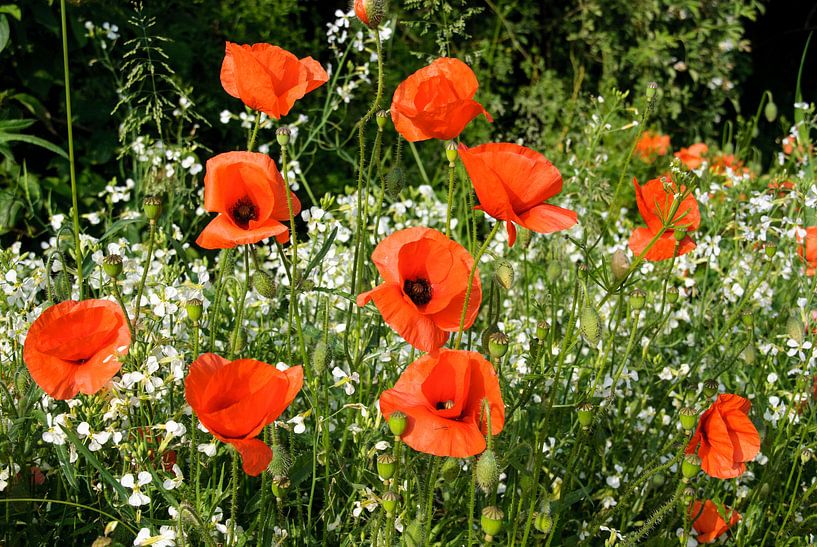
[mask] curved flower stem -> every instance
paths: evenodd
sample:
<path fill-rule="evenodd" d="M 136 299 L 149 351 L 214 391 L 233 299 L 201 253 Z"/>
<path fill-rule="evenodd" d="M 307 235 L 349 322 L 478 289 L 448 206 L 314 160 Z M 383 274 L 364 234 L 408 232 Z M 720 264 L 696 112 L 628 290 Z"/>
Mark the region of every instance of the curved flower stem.
<path fill-rule="evenodd" d="M 110 281 L 112 287 L 112 291 L 116 299 L 119 304 L 126 319 L 131 335 L 132 337 L 134 334 L 134 326 L 130 318 L 119 287 L 117 279 L 113 278 Z"/>
<path fill-rule="evenodd" d="M 260 121 L 261 113 L 260 111 L 256 111 L 253 129 L 248 140 L 247 147 L 248 152 L 252 152 L 254 147 L 258 130 L 260 125 Z"/>
<path fill-rule="evenodd" d="M 233 449 L 232 454 L 231 479 L 231 518 L 230 528 L 231 532 L 231 545 L 238 545 L 237 536 L 238 490 L 238 478 L 239 456 L 237 450 Z"/>
<path fill-rule="evenodd" d="M 244 245 L 244 252 L 245 279 L 242 287 L 234 325 L 231 343 L 231 355 L 233 358 L 237 355 L 239 348 L 240 334 L 240 330 L 242 326 L 247 293 L 248 291 L 250 279 L 250 245 Z"/>
<path fill-rule="evenodd" d="M 148 249 L 147 256 L 138 288 L 136 298 L 133 325 L 134 333 L 138 328 L 138 324 L 141 308 L 141 299 L 143 294 L 147 276 L 152 260 L 156 227 L 156 223 L 154 219 L 149 220 Z"/>
<path fill-rule="evenodd" d="M 80 235 L 78 208 L 78 193 L 75 169 L 75 158 L 73 138 L 72 113 L 68 59 L 67 25 L 66 20 L 66 5 L 65 0 L 61 0 L 60 5 L 64 77 L 69 155 L 69 170 L 72 200 L 72 217 L 76 259 L 77 276 L 80 300 L 84 300 L 83 265 L 83 258 Z"/>
<path fill-rule="evenodd" d="M 474 259 L 473 267 L 469 276 L 463 308 L 461 314 L 458 332 L 453 349 L 459 349 L 463 333 L 464 325 L 473 285 L 474 278 L 477 270 L 479 261 L 502 224 L 502 221 L 497 221 L 478 252 Z"/>
<path fill-rule="evenodd" d="M 449 184 L 447 204 L 446 229 L 446 236 L 450 237 L 451 233 L 451 223 L 453 204 L 453 200 L 455 184 L 455 161 L 449 161 Z"/>

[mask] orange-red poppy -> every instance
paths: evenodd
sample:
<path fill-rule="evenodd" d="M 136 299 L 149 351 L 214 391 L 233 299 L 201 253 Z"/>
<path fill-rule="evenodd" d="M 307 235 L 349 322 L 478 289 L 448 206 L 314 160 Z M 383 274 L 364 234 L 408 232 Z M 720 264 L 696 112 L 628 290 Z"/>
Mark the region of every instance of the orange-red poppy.
<path fill-rule="evenodd" d="M 641 255 L 655 236 L 662 232 L 664 224 L 661 219 L 666 218 L 672 208 L 676 187 L 668 175 L 659 179 L 650 180 L 641 187 L 634 178 L 635 193 L 638 209 L 647 226 L 636 228 L 629 239 L 629 246 L 634 254 Z M 669 229 L 663 232 L 644 257 L 647 261 L 660 261 L 685 254 L 695 249 L 696 245 L 687 234 L 680 241 L 676 240 L 674 230 Z M 687 232 L 696 230 L 700 224 L 700 214 L 698 204 L 693 195 L 687 195 L 678 207 L 672 221 L 673 225 L 685 228 Z M 681 192 L 686 190 L 681 188 Z"/>
<path fill-rule="evenodd" d="M 708 151 L 708 146 L 704 143 L 696 143 L 687 148 L 683 148 L 673 155 L 680 160 L 688 169 L 696 169 L 701 166 L 704 160 L 704 157 Z"/>
<path fill-rule="evenodd" d="M 293 401 L 303 385 L 303 370 L 301 366 L 293 366 L 282 372 L 272 365 L 251 359 L 230 361 L 216 354 L 206 352 L 192 363 L 185 381 L 185 395 L 187 401 L 200 421 L 214 437 L 233 446 L 241 456 L 244 472 L 255 477 L 266 469 L 272 459 L 272 451 L 265 443 L 256 438 L 265 426 L 273 422 Z"/>
<path fill-rule="evenodd" d="M 409 365 L 392 388 L 382 393 L 379 402 L 381 412 L 388 419 L 394 411 L 400 411 L 406 415 L 407 423 L 402 439 L 407 445 L 420 452 L 447 457 L 466 458 L 480 453 L 486 449 L 487 419 L 483 401 L 489 401 L 492 436 L 500 433 L 504 425 L 505 410 L 496 373 L 490 362 L 477 352 L 443 349 L 423 356 Z"/>
<path fill-rule="evenodd" d="M 395 128 L 408 141 L 415 142 L 433 138 L 446 140 L 456 138 L 471 120 L 483 113 L 491 123 L 492 118 L 482 105 L 473 99 L 478 87 L 478 80 L 469 66 L 457 59 L 440 57 L 427 66 L 417 71 L 404 80 L 395 91 L 390 111 Z"/>
<path fill-rule="evenodd" d="M 279 119 L 290 111 L 296 101 L 328 81 L 328 74 L 317 61 L 310 57 L 299 59 L 293 54 L 279 47 L 264 43 L 245 45 L 227 42 L 225 55 L 220 74 L 222 86 L 228 94 L 239 99 L 250 108 L 263 112 L 275 119 Z"/>
<path fill-rule="evenodd" d="M 474 264 L 473 259 L 466 249 L 437 230 L 421 227 L 414 227 L 395 232 L 381 241 L 372 254 L 372 260 L 385 281 L 373 289 L 357 296 L 357 305 L 364 306 L 373 299 L 385 322 L 410 344 L 423 351 L 431 351 L 440 347 L 448 340 L 450 332 L 458 331 L 469 277 Z M 473 285 L 465 318 L 464 328 L 470 327 L 476 319 L 482 296 L 478 269 L 474 275 Z"/>
<path fill-rule="evenodd" d="M 529 148 L 511 143 L 488 143 L 470 149 L 463 144 L 459 145 L 459 154 L 468 173 L 480 202 L 479 208 L 498 220 L 505 220 L 509 237 L 509 246 L 513 246 L 516 238 L 515 223 L 537 233 L 550 233 L 570 228 L 578 222 L 576 212 L 544 202 L 560 193 L 562 189 L 562 178 L 557 168 L 541 154 Z"/>
<path fill-rule="evenodd" d="M 66 301 L 50 306 L 31 325 L 25 340 L 23 357 L 32 378 L 47 394 L 56 399 L 67 400 L 75 397 L 78 393 L 93 394 L 100 390 L 121 368 L 120 356 L 127 353 L 131 338 L 127 320 L 118 304 L 112 301 L 90 299 L 81 301 Z"/>
<path fill-rule="evenodd" d="M 805 237 L 797 233 L 797 239 L 799 244 L 798 249 L 798 254 L 807 263 L 807 268 L 806 272 L 808 276 L 813 276 L 817 270 L 817 226 L 812 226 L 805 228 Z"/>
<path fill-rule="evenodd" d="M 251 244 L 273 236 L 282 244 L 290 238 L 288 228 L 279 221 L 289 221 L 286 193 L 287 187 L 273 160 L 265 154 L 248 152 L 226 152 L 218 155 L 208 160 L 206 165 L 204 207 L 207 211 L 219 213 L 203 230 L 196 241 L 199 246 L 209 249 L 232 248 L 242 244 Z M 293 213 L 297 215 L 300 211 L 301 205 L 295 194 L 291 193 Z"/>
<path fill-rule="evenodd" d="M 729 518 L 728 525 L 718 509 L 717 505 L 710 500 L 706 500 L 702 503 L 696 499 L 688 511 L 689 517 L 695 519 L 692 524 L 693 528 L 698 532 L 696 539 L 699 543 L 711 543 L 713 542 L 741 520 L 741 515 L 732 509 L 723 506 L 723 511 Z"/>
<path fill-rule="evenodd" d="M 661 134 L 650 131 L 645 131 L 641 136 L 636 144 L 635 152 L 642 160 L 647 161 L 651 159 L 655 156 L 663 156 L 667 154 L 670 144 L 670 136 Z"/>
<path fill-rule="evenodd" d="M 758 453 L 760 448 L 760 437 L 748 414 L 751 404 L 747 399 L 733 394 L 720 394 L 714 403 L 701 415 L 697 428 L 686 449 L 687 454 L 696 452 L 702 461 L 701 468 L 710 476 L 723 479 L 739 477 L 746 469 L 745 462 L 751 461 Z"/>
<path fill-rule="evenodd" d="M 794 182 L 787 180 L 782 181 L 775 181 L 768 183 L 767 187 L 770 194 L 776 195 L 777 198 L 782 198 L 796 189 L 796 186 Z"/>

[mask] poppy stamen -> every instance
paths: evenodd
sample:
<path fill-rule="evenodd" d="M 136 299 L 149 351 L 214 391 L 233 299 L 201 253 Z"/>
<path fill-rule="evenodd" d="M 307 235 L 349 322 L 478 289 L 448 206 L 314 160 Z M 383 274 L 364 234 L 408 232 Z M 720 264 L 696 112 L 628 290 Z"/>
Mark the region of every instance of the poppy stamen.
<path fill-rule="evenodd" d="M 407 280 L 404 282 L 403 291 L 411 300 L 415 305 L 423 305 L 428 303 L 432 297 L 432 288 L 428 281 L 424 279 L 417 279 L 413 280 Z"/>
<path fill-rule="evenodd" d="M 233 206 L 231 210 L 231 215 L 236 224 L 242 228 L 247 229 L 251 220 L 257 220 L 258 216 L 258 211 L 254 202 L 249 198 L 245 196 L 237 201 Z"/>
<path fill-rule="evenodd" d="M 448 410 L 454 407 L 456 403 L 452 400 L 448 400 L 443 402 L 444 401 L 438 402 L 436 403 L 435 408 L 438 410 Z"/>

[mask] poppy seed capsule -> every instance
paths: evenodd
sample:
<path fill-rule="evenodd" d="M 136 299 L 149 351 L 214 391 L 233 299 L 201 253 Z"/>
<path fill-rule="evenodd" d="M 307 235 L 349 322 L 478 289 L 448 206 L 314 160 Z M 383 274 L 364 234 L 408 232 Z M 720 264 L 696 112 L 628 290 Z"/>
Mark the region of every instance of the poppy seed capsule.
<path fill-rule="evenodd" d="M 534 527 L 540 532 L 544 534 L 548 534 L 552 528 L 553 522 L 551 516 L 548 514 L 543 512 L 541 513 L 535 513 L 534 520 Z"/>
<path fill-rule="evenodd" d="M 492 449 L 486 449 L 478 459 L 475 470 L 476 482 L 484 492 L 489 493 L 493 492 L 499 480 L 499 469 L 495 454 Z"/>
<path fill-rule="evenodd" d="M 495 359 L 498 359 L 502 357 L 506 354 L 508 349 L 509 337 L 504 333 L 500 331 L 492 333 L 489 337 L 489 342 L 488 347 L 490 356 Z"/>
<path fill-rule="evenodd" d="M 776 253 L 777 248 L 776 244 L 772 243 L 767 243 L 764 249 L 765 253 L 768 258 L 772 258 Z"/>
<path fill-rule="evenodd" d="M 686 229 L 682 227 L 681 227 L 674 229 L 674 237 L 677 242 L 680 242 L 686 237 L 687 233 Z"/>
<path fill-rule="evenodd" d="M 751 310 L 747 310 L 742 313 L 741 320 L 743 324 L 746 328 L 751 328 L 753 324 L 753 313 Z"/>
<path fill-rule="evenodd" d="M 396 458 L 391 454 L 386 453 L 377 457 L 377 469 L 379 476 L 385 480 L 391 479 L 394 475 L 396 471 Z"/>
<path fill-rule="evenodd" d="M 679 298 L 679 291 L 676 287 L 672 286 L 667 289 L 666 299 L 667 298 L 668 303 L 673 304 L 677 302 Z"/>
<path fill-rule="evenodd" d="M 580 329 L 585 339 L 591 346 L 596 347 L 599 343 L 601 339 L 602 329 L 601 317 L 595 307 L 591 305 L 585 305 L 582 310 L 580 316 Z"/>
<path fill-rule="evenodd" d="M 611 269 L 614 279 L 619 282 L 626 278 L 630 268 L 630 261 L 625 252 L 620 249 L 615 251 L 611 259 Z"/>
<path fill-rule="evenodd" d="M 275 296 L 277 289 L 277 284 L 271 275 L 261 270 L 256 270 L 253 275 L 252 282 L 254 288 L 258 294 L 266 298 L 272 298 Z"/>
<path fill-rule="evenodd" d="M 629 300 L 630 307 L 634 310 L 642 310 L 646 302 L 646 293 L 640 289 L 636 289 L 631 292 Z"/>
<path fill-rule="evenodd" d="M 583 428 L 587 428 L 591 426 L 593 421 L 594 405 L 588 402 L 580 404 L 577 408 L 578 419 L 580 424 Z"/>
<path fill-rule="evenodd" d="M 185 305 L 185 309 L 189 319 L 195 323 L 197 323 L 201 318 L 203 310 L 203 304 L 201 300 L 196 298 L 194 298 L 187 301 Z"/>
<path fill-rule="evenodd" d="M 537 339 L 541 341 L 545 339 L 550 329 L 550 325 L 547 321 L 543 320 L 538 322 L 536 326 L 536 335 Z"/>
<path fill-rule="evenodd" d="M 679 411 L 680 421 L 683 429 L 688 432 L 692 430 L 695 426 L 697 422 L 698 414 L 697 408 L 689 407 L 684 407 Z"/>
<path fill-rule="evenodd" d="M 481 515 L 481 526 L 486 535 L 485 540 L 490 543 L 495 535 L 496 536 L 502 529 L 502 521 L 504 517 L 504 512 L 496 506 L 488 506 L 483 509 Z"/>
<path fill-rule="evenodd" d="M 719 389 L 719 385 L 717 381 L 713 379 L 709 379 L 704 382 L 703 387 L 703 392 L 706 397 L 709 398 L 713 396 L 718 393 Z"/>
<path fill-rule="evenodd" d="M 377 126 L 379 131 L 383 130 L 387 122 L 389 115 L 388 111 L 380 109 L 375 116 Z"/>
<path fill-rule="evenodd" d="M 682 472 L 682 476 L 686 479 L 694 478 L 700 470 L 701 464 L 701 458 L 694 454 L 686 454 L 682 462 L 681 470 Z"/>
<path fill-rule="evenodd" d="M 766 105 L 764 109 L 764 114 L 768 122 L 773 123 L 776 118 L 778 113 L 778 109 L 776 104 L 770 99 Z"/>
<path fill-rule="evenodd" d="M 655 96 L 658 88 L 658 84 L 653 81 L 648 83 L 646 91 L 646 98 L 649 99 L 653 99 Z"/>
<path fill-rule="evenodd" d="M 452 167 L 455 162 L 458 157 L 458 149 L 457 151 L 458 146 L 455 141 L 448 141 L 445 146 L 445 154 L 446 158 Z"/>
<path fill-rule="evenodd" d="M 398 437 L 402 435 L 406 428 L 407 424 L 407 418 L 404 413 L 399 411 L 395 411 L 389 416 L 388 421 L 388 425 L 390 430 L 392 434 Z"/>
<path fill-rule="evenodd" d="M 290 487 L 290 482 L 288 478 L 284 476 L 274 476 L 271 482 L 271 488 L 273 493 L 278 499 L 282 498 L 282 495 L 286 489 Z"/>
<path fill-rule="evenodd" d="M 116 280 L 121 274 L 123 270 L 123 258 L 117 254 L 113 254 L 106 256 L 103 260 L 103 269 L 108 276 Z"/>
<path fill-rule="evenodd" d="M 286 126 L 281 126 L 276 131 L 276 140 L 280 146 L 285 146 L 289 144 L 290 138 L 290 133 L 291 135 L 290 129 Z"/>
<path fill-rule="evenodd" d="M 510 289 L 513 283 L 515 274 L 512 266 L 510 262 L 504 259 L 501 259 L 496 262 L 494 273 L 494 278 L 498 284 L 506 290 Z"/>
<path fill-rule="evenodd" d="M 147 196 L 143 202 L 143 211 L 147 219 L 153 222 L 158 218 L 162 210 L 162 201 L 160 197 L 156 196 Z"/>
<path fill-rule="evenodd" d="M 391 490 L 385 492 L 381 498 L 381 503 L 384 509 L 388 514 L 392 514 L 396 508 L 398 501 L 399 503 L 400 498 L 398 494 Z"/>

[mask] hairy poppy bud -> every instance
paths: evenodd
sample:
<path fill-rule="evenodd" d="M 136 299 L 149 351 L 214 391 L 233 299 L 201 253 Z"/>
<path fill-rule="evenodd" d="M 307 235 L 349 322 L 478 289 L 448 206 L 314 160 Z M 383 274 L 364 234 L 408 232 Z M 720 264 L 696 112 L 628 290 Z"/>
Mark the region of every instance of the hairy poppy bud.
<path fill-rule="evenodd" d="M 185 305 L 185 309 L 189 319 L 195 323 L 197 323 L 201 318 L 203 310 L 203 304 L 201 300 L 196 298 L 194 298 L 187 301 Z"/>
<path fill-rule="evenodd" d="M 460 470 L 460 463 L 458 459 L 453 457 L 447 457 L 443 463 L 441 470 L 441 475 L 446 482 L 452 482 L 457 476 Z"/>
<path fill-rule="evenodd" d="M 380 109 L 376 114 L 375 117 L 378 130 L 382 131 L 386 125 L 389 115 L 388 111 Z"/>
<path fill-rule="evenodd" d="M 392 434 L 398 437 L 403 434 L 407 425 L 407 418 L 404 413 L 399 411 L 395 411 L 389 416 L 388 421 L 389 428 Z"/>
<path fill-rule="evenodd" d="M 509 337 L 504 333 L 500 331 L 492 333 L 489 337 L 489 342 L 488 347 L 490 356 L 494 359 L 499 359 L 505 355 L 508 349 Z"/>
<path fill-rule="evenodd" d="M 619 249 L 614 252 L 611 261 L 611 269 L 614 279 L 619 282 L 623 280 L 628 274 L 630 267 L 630 261 L 625 252 Z"/>
<path fill-rule="evenodd" d="M 160 197 L 156 196 L 147 196 L 143 202 L 143 211 L 146 218 L 153 223 L 158 218 L 161 213 L 162 207 L 162 201 Z"/>
<path fill-rule="evenodd" d="M 287 477 L 292 464 L 292 460 L 289 453 L 283 445 L 279 444 L 273 447 L 273 456 L 268 468 L 273 477 Z"/>
<path fill-rule="evenodd" d="M 389 514 L 393 513 L 400 499 L 399 495 L 395 491 L 390 490 L 385 492 L 381 498 L 381 503 L 385 511 Z"/>
<path fill-rule="evenodd" d="M 522 227 L 517 227 L 517 242 L 524 250 L 528 247 L 532 238 L 533 231 L 527 229 Z"/>
<path fill-rule="evenodd" d="M 405 175 L 403 169 L 399 166 L 395 166 L 386 176 L 386 188 L 389 195 L 393 198 L 397 198 L 405 185 Z"/>
<path fill-rule="evenodd" d="M 72 288 L 73 282 L 67 271 L 64 269 L 54 274 L 53 281 L 54 300 L 62 302 L 70 299 L 72 295 Z"/>
<path fill-rule="evenodd" d="M 636 289 L 631 292 L 629 300 L 630 307 L 634 310 L 641 310 L 644 306 L 646 302 L 646 293 L 640 289 Z"/>
<path fill-rule="evenodd" d="M 587 343 L 596 348 L 601 339 L 602 329 L 602 324 L 600 316 L 595 307 L 591 305 L 585 305 L 582 310 L 580 316 L 580 329 Z"/>
<path fill-rule="evenodd" d="M 719 385 L 716 379 L 707 379 L 703 384 L 703 390 L 704 394 L 708 399 L 718 393 L 719 389 Z"/>
<path fill-rule="evenodd" d="M 587 428 L 591 426 L 593 421 L 594 407 L 593 403 L 587 402 L 578 405 L 577 409 L 578 419 L 580 424 L 583 428 Z"/>
<path fill-rule="evenodd" d="M 683 429 L 687 432 L 693 430 L 697 422 L 698 414 L 697 408 L 690 407 L 684 407 L 679 411 L 680 421 Z"/>
<path fill-rule="evenodd" d="M 504 259 L 501 259 L 496 262 L 494 273 L 494 278 L 498 284 L 507 290 L 511 288 L 514 280 L 514 271 L 510 262 Z"/>
<path fill-rule="evenodd" d="M 534 517 L 534 527 L 540 532 L 544 534 L 548 534 L 551 530 L 553 525 L 553 521 L 551 516 L 548 513 L 543 512 L 539 513 L 536 513 Z"/>
<path fill-rule="evenodd" d="M 740 354 L 740 356 L 746 363 L 751 365 L 756 361 L 757 355 L 757 351 L 754 345 L 751 343 L 744 348 Z"/>
<path fill-rule="evenodd" d="M 504 517 L 504 512 L 499 508 L 495 506 L 488 506 L 483 509 L 481 515 L 481 526 L 486 535 L 485 540 L 487 542 L 491 542 L 494 536 L 495 536 L 502 530 L 502 521 Z"/>
<path fill-rule="evenodd" d="M 281 126 L 276 131 L 276 140 L 280 146 L 285 146 L 289 144 L 291 132 L 287 126 Z"/>
<path fill-rule="evenodd" d="M 793 315 L 788 318 L 786 325 L 786 332 L 789 337 L 800 345 L 803 344 L 805 327 L 801 319 L 797 315 Z"/>
<path fill-rule="evenodd" d="M 409 525 L 405 527 L 402 537 L 402 539 L 406 547 L 419 547 L 423 545 L 424 537 L 422 524 L 419 520 L 415 519 Z"/>
<path fill-rule="evenodd" d="M 562 272 L 562 267 L 558 260 L 551 260 L 548 264 L 546 271 L 546 277 L 549 283 L 553 284 L 560 279 Z"/>
<path fill-rule="evenodd" d="M 646 91 L 646 97 L 649 101 L 655 97 L 658 87 L 657 83 L 653 81 L 654 82 L 649 82 Z"/>
<path fill-rule="evenodd" d="M 108 276 L 116 280 L 121 274 L 123 270 L 123 258 L 117 254 L 111 254 L 103 258 L 103 269 Z"/>
<path fill-rule="evenodd" d="M 377 469 L 379 476 L 385 480 L 391 479 L 395 474 L 397 466 L 395 457 L 391 454 L 386 453 L 377 457 Z"/>
<path fill-rule="evenodd" d="M 277 284 L 274 278 L 269 274 L 261 270 L 257 270 L 253 273 L 252 282 L 253 286 L 258 294 L 266 298 L 270 298 L 274 297 L 277 291 Z"/>
<path fill-rule="evenodd" d="M 675 286 L 670 286 L 667 290 L 666 296 L 668 303 L 673 304 L 677 302 L 679 297 L 679 291 Z"/>
<path fill-rule="evenodd" d="M 776 105 L 771 98 L 766 105 L 764 110 L 764 114 L 768 122 L 773 123 L 776 118 L 778 113 L 778 109 Z"/>
<path fill-rule="evenodd" d="M 486 449 L 479 458 L 477 462 L 475 471 L 477 483 L 484 492 L 489 493 L 493 492 L 498 482 L 500 473 L 497 460 L 494 452 L 490 449 Z"/>
<path fill-rule="evenodd" d="M 540 341 L 544 340 L 548 333 L 550 329 L 550 325 L 547 321 L 543 320 L 538 322 L 536 326 L 536 336 Z"/>
<path fill-rule="evenodd" d="M 682 469 L 682 476 L 686 479 L 690 479 L 697 475 L 700 470 L 701 464 L 701 458 L 694 454 L 686 454 L 682 462 L 681 471 Z"/>
<path fill-rule="evenodd" d="M 354 10 L 357 17 L 363 24 L 371 29 L 376 29 L 381 22 L 385 12 L 384 5 L 384 0 L 354 0 Z"/>
<path fill-rule="evenodd" d="M 768 258 L 772 258 L 776 253 L 777 248 L 776 244 L 772 243 L 767 243 L 764 248 L 765 253 Z"/>
<path fill-rule="evenodd" d="M 326 368 L 328 357 L 328 346 L 322 339 L 316 343 L 312 353 L 312 365 L 316 376 L 319 376 Z"/>

